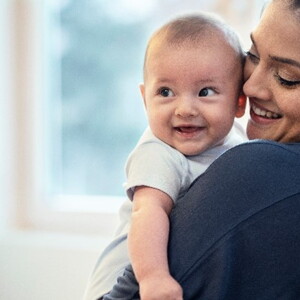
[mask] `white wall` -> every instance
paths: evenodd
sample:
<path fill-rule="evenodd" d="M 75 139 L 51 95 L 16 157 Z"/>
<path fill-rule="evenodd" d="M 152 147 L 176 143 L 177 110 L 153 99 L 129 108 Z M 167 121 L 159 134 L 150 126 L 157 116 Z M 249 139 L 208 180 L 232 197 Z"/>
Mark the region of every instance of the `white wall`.
<path fill-rule="evenodd" d="M 28 173 L 24 173 L 23 164 L 29 164 L 28 156 L 24 155 L 25 148 L 19 147 L 19 138 L 23 138 L 24 127 L 18 125 L 20 118 L 24 118 L 24 106 L 22 99 L 30 96 L 31 92 L 22 92 L 23 79 L 22 74 L 15 74 L 23 68 L 24 52 L 17 48 L 27 39 L 21 39 L 16 30 L 14 21 L 19 20 L 19 16 L 16 10 L 16 4 L 30 6 L 34 1 L 38 2 L 41 0 L 31 0 L 26 2 L 22 0 L 0 0 L 0 148 L 0 300 L 13 300 L 17 299 L 28 300 L 78 300 L 82 298 L 89 275 L 99 254 L 108 241 L 108 237 L 111 233 L 112 225 L 105 229 L 105 235 L 76 235 L 71 233 L 37 232 L 32 229 L 22 230 L 15 228 L 23 224 L 18 218 L 24 207 L 19 203 L 18 198 L 24 190 L 20 185 L 20 179 L 23 175 L 28 177 Z M 18 51 L 23 55 L 17 61 L 14 56 Z M 30 80 L 30 71 L 26 75 L 26 80 Z M 19 27 L 28 26 L 22 23 Z M 90 222 L 94 223 L 91 217 Z"/>
<path fill-rule="evenodd" d="M 107 243 L 107 239 L 96 236 L 92 237 L 33 232 L 10 232 L 9 235 L 0 237 L 0 300 L 13 300 L 17 299 L 28 300 L 80 300 L 82 298 L 88 277 L 103 246 Z"/>
<path fill-rule="evenodd" d="M 9 68 L 10 64 L 9 62 L 10 58 L 8 48 L 10 38 L 9 34 L 9 30 L 4 30 L 4 28 L 8 28 L 8 0 L 2 0 L 0 6 L 0 81 L 0 155 L 0 217 L 0 230 L 6 227 L 8 217 L 7 212 L 8 199 L 6 197 L 9 193 L 10 188 L 9 185 L 11 173 L 9 167 L 11 159 L 9 152 L 12 141 L 8 130 L 11 125 L 11 115 L 7 115 L 8 108 L 11 104 L 9 81 L 11 68 Z"/>

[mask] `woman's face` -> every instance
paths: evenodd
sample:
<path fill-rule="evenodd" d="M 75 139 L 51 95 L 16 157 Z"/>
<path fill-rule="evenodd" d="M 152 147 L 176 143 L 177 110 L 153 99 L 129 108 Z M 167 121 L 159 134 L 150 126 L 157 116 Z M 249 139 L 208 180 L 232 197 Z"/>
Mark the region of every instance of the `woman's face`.
<path fill-rule="evenodd" d="M 274 1 L 268 5 L 257 28 L 251 33 L 252 45 L 247 56 L 244 74 L 245 78 L 244 91 L 249 98 L 250 106 L 250 118 L 247 128 L 247 134 L 250 139 L 258 138 L 278 141 L 283 142 L 300 142 L 300 17 L 296 18 L 295 12 L 293 12 L 286 7 L 285 1 Z"/>

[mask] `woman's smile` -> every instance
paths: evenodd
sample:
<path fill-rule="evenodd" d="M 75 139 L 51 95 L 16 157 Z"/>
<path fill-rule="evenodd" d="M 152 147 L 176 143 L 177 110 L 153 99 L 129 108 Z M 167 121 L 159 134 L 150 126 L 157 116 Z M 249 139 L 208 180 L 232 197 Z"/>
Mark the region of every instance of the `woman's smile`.
<path fill-rule="evenodd" d="M 278 114 L 273 112 L 260 107 L 254 104 L 251 105 L 251 110 L 258 116 L 268 119 L 278 119 L 282 117 Z"/>

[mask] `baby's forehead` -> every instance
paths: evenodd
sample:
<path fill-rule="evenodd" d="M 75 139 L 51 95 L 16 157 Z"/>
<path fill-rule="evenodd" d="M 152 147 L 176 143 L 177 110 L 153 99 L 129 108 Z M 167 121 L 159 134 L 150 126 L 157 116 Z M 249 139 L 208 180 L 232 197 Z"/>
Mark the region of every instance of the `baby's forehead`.
<path fill-rule="evenodd" d="M 191 53 L 195 50 L 199 52 L 199 56 L 204 53 L 202 52 L 209 51 L 209 54 L 219 56 L 219 57 L 232 56 L 233 58 L 240 57 L 241 53 L 226 37 L 220 30 L 213 29 L 206 31 L 196 39 L 197 38 L 189 39 L 176 39 L 171 40 L 166 38 L 167 37 L 159 36 L 157 38 L 153 39 L 147 50 L 147 55 L 146 60 L 150 59 L 155 58 L 162 53 L 167 56 L 168 52 L 175 51 L 182 52 L 192 50 Z"/>
<path fill-rule="evenodd" d="M 203 77 L 206 73 L 219 75 L 225 72 L 229 76 L 240 75 L 240 71 L 242 71 L 242 62 L 238 53 L 227 43 L 222 41 L 222 43 L 204 42 L 193 44 L 187 43 L 175 44 L 165 44 L 159 43 L 152 47 L 149 51 L 148 57 L 145 68 L 145 73 L 153 75 L 155 74 L 167 78 L 171 76 L 176 76 L 177 73 L 184 74 L 191 78 L 193 73 L 195 78 Z M 173 74 L 169 74 L 170 71 Z"/>
<path fill-rule="evenodd" d="M 196 30 L 186 31 L 175 31 L 171 29 L 167 30 L 162 30 L 152 37 L 152 38 L 149 42 L 149 46 L 157 44 L 162 43 L 175 46 L 182 46 L 180 45 L 189 46 L 187 45 L 195 46 L 200 43 L 204 41 L 208 38 L 215 40 L 222 40 L 226 43 L 226 36 L 225 32 L 222 28 L 208 24 Z"/>

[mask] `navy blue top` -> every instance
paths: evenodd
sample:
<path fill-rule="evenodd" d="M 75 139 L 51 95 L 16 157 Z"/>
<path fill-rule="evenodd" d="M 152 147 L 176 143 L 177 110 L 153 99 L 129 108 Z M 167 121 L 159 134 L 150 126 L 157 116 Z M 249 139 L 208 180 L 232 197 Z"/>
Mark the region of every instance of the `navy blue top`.
<path fill-rule="evenodd" d="M 284 144 L 257 140 L 234 147 L 217 159 L 192 185 L 185 195 L 179 199 L 170 216 L 169 264 L 171 274 L 182 286 L 185 300 L 199 299 L 210 300 L 278 300 L 300 300 L 300 144 Z M 139 299 L 138 288 L 130 265 L 117 285 L 105 299 Z"/>

